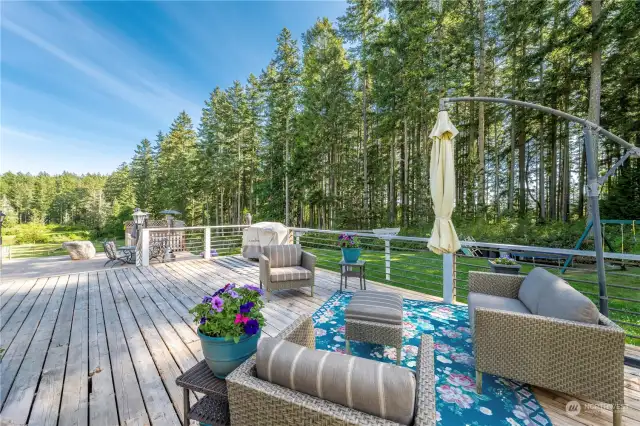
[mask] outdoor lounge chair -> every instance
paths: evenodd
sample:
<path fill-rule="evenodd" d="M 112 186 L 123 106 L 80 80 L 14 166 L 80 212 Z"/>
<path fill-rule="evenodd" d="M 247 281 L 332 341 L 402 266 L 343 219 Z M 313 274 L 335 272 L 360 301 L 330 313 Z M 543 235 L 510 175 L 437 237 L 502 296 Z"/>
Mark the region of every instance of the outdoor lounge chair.
<path fill-rule="evenodd" d="M 276 339 L 266 338 L 259 343 L 258 352 L 226 377 L 231 419 L 233 426 L 278 425 L 388 425 L 411 424 L 415 426 L 436 426 L 433 342 L 431 335 L 422 336 L 415 376 L 411 370 L 386 363 L 334 353 L 315 350 L 314 326 L 310 314 L 299 318 L 281 332 Z M 372 409 L 367 412 L 348 407 L 348 402 L 336 403 L 349 384 L 352 397 L 352 406 Z M 401 423 L 369 413 L 381 409 L 382 404 L 386 404 L 385 417 L 401 416 L 406 420 Z M 339 374 L 340 364 L 351 365 L 350 374 Z M 271 381 L 260 378 L 260 369 L 266 369 L 272 377 Z M 413 407 L 413 412 L 401 409 L 408 404 Z M 365 374 L 372 367 L 378 374 Z M 402 386 L 405 382 L 408 377 L 411 386 Z M 294 390 L 289 384 L 290 379 L 295 382 Z M 319 391 L 324 397 L 313 396 Z M 393 395 L 381 394 L 381 389 Z M 377 397 L 366 397 L 377 393 Z"/>
<path fill-rule="evenodd" d="M 260 286 L 265 288 L 267 295 L 267 300 L 270 300 L 271 292 L 276 290 L 295 289 L 306 287 L 311 287 L 311 296 L 313 296 L 313 290 L 315 275 L 315 271 L 316 257 L 308 252 L 304 252 L 299 244 L 292 245 L 273 245 L 264 247 L 264 254 L 260 255 L 259 259 L 260 271 Z"/>
<path fill-rule="evenodd" d="M 120 262 L 121 264 L 132 263 L 132 259 L 131 257 L 133 252 L 127 251 L 118 251 L 114 241 L 103 241 L 103 247 L 104 251 L 108 259 L 102 267 L 106 267 L 109 263 L 112 263 L 111 268 L 117 263 L 115 262 Z"/>
<path fill-rule="evenodd" d="M 624 365 L 625 331 L 599 312 L 597 308 L 591 301 L 560 278 L 541 268 L 536 268 L 526 276 L 522 276 L 476 272 L 469 272 L 469 294 L 468 299 L 470 322 L 473 330 L 476 365 L 476 382 L 478 394 L 482 389 L 482 373 L 488 373 L 583 398 L 611 404 L 613 409 L 613 424 L 620 426 L 624 401 Z"/>

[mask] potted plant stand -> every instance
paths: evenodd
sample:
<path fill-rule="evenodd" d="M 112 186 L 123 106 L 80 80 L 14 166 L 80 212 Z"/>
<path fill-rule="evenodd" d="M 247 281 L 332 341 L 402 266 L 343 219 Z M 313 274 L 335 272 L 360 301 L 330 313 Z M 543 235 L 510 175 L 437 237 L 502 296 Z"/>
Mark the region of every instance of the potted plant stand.
<path fill-rule="evenodd" d="M 500 263 L 499 259 L 488 260 L 491 270 L 491 272 L 496 273 L 504 274 L 519 275 L 520 270 L 522 266 L 509 258 L 509 261 L 514 263 Z"/>

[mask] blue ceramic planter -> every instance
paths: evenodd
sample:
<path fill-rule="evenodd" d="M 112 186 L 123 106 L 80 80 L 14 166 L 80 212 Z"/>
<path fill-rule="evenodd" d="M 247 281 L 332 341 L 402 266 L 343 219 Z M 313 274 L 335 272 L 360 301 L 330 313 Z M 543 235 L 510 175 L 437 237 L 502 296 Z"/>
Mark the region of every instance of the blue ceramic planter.
<path fill-rule="evenodd" d="M 243 335 L 237 344 L 232 340 L 226 340 L 222 337 L 210 337 L 202 334 L 198 328 L 198 335 L 200 338 L 204 357 L 209 367 L 216 377 L 223 379 L 236 368 L 256 352 L 257 344 L 261 334 L 261 329 L 254 335 Z"/>
<path fill-rule="evenodd" d="M 353 263 L 357 262 L 359 258 L 361 253 L 361 249 L 359 248 L 347 248 L 343 247 L 342 250 L 343 257 L 346 263 Z"/>

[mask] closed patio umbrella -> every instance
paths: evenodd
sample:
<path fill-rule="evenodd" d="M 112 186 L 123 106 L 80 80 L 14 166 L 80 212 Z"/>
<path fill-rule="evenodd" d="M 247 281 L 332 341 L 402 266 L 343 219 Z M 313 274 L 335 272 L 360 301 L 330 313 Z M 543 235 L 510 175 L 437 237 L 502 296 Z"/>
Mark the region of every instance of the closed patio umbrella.
<path fill-rule="evenodd" d="M 430 188 L 436 217 L 428 246 L 435 254 L 454 253 L 460 248 L 460 243 L 451 219 L 454 206 L 455 188 L 455 175 L 453 145 L 452 140 L 459 132 L 451 122 L 447 110 L 438 112 L 438 119 L 430 135 L 434 140 L 431 153 L 430 168 Z"/>

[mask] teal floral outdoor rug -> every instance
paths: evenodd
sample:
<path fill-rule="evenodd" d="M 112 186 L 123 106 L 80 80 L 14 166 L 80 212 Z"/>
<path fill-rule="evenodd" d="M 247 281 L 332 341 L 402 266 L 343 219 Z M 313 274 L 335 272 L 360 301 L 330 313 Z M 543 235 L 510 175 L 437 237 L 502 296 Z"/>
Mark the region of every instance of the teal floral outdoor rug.
<path fill-rule="evenodd" d="M 439 425 L 552 425 L 549 419 L 528 386 L 505 379 L 485 374 L 483 380 L 483 395 L 477 395 L 475 391 L 475 374 L 471 335 L 468 320 L 468 311 L 466 305 L 451 305 L 439 303 L 404 299 L 404 337 L 402 365 L 415 370 L 421 334 L 429 333 L 434 337 L 437 404 L 437 419 Z M 314 313 L 313 318 L 315 326 L 316 349 L 345 353 L 344 324 L 344 311 L 352 296 L 350 292 L 337 292 Z M 357 356 L 396 364 L 396 349 L 362 342 L 351 342 L 352 353 Z"/>

